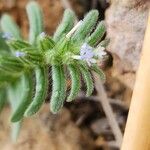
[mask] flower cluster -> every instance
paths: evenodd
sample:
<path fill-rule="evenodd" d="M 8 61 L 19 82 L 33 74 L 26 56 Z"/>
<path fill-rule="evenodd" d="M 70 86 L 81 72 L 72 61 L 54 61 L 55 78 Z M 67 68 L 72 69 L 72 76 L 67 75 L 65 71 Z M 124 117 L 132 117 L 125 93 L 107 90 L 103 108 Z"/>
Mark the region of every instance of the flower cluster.
<path fill-rule="evenodd" d="M 81 60 L 86 61 L 89 66 L 90 66 L 98 61 L 97 60 L 97 59 L 101 59 L 106 55 L 105 48 L 100 46 L 94 50 L 94 48 L 90 46 L 86 43 L 84 43 L 81 47 L 80 51 L 80 55 L 75 55 L 71 57 L 78 60 Z"/>

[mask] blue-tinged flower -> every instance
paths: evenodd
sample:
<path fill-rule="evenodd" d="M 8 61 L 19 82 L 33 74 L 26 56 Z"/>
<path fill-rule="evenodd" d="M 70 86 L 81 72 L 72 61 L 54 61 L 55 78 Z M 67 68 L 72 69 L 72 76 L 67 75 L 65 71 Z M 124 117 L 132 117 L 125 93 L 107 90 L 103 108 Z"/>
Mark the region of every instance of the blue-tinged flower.
<path fill-rule="evenodd" d="M 14 36 L 10 33 L 8 32 L 4 32 L 6 33 L 3 33 L 2 38 L 3 38 L 7 40 L 11 40 L 13 37 Z"/>
<path fill-rule="evenodd" d="M 80 60 L 83 60 L 87 62 L 90 67 L 92 63 L 96 63 L 96 59 L 95 61 L 94 56 L 93 48 L 86 43 L 84 43 L 81 47 L 80 51 L 80 55 L 74 55 L 72 58 Z"/>
<path fill-rule="evenodd" d="M 91 59 L 94 55 L 93 48 L 91 47 L 86 43 L 85 43 L 81 46 L 80 53 L 81 59 L 84 59 L 82 60 L 87 59 Z"/>
<path fill-rule="evenodd" d="M 16 53 L 15 51 L 15 56 L 18 57 L 24 57 L 25 55 L 25 53 L 23 52 L 17 51 Z"/>

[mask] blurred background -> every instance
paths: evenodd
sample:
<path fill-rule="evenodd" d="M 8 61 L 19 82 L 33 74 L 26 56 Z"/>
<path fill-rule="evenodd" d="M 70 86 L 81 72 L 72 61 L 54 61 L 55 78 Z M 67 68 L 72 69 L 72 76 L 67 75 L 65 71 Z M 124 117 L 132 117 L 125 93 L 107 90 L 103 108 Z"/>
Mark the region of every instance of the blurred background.
<path fill-rule="evenodd" d="M 110 43 L 107 48 L 108 54 L 108 58 L 101 65 L 105 72 L 107 77 L 107 81 L 104 85 L 104 91 L 109 104 L 113 111 L 115 119 L 122 133 L 123 134 L 133 89 L 134 85 L 136 71 L 138 67 L 142 45 L 147 21 L 148 11 L 150 7 L 150 0 L 37 0 L 44 12 L 44 20 L 45 30 L 48 34 L 52 35 L 61 20 L 64 9 L 69 8 L 73 9 L 77 15 L 78 19 L 82 19 L 87 12 L 92 9 L 98 9 L 100 13 L 99 20 L 105 20 L 107 29 L 106 37 L 110 39 Z M 108 116 L 101 103 L 98 96 L 98 91 L 96 90 L 91 97 L 85 99 L 84 94 L 85 89 L 83 85 L 83 89 L 77 98 L 73 103 L 66 103 L 65 106 L 60 113 L 56 115 L 52 115 L 49 110 L 49 105 L 47 102 L 38 114 L 31 118 L 25 119 L 20 134 L 16 143 L 12 143 L 10 136 L 10 128 L 9 115 L 10 109 L 8 105 L 0 115 L 0 150 L 118 150 L 120 146 L 115 139 L 116 134 L 111 129 L 112 124 L 108 123 Z M 0 0 L 0 16 L 4 13 L 10 14 L 21 28 L 24 37 L 27 37 L 28 29 L 28 22 L 25 9 L 26 4 L 30 0 Z"/>

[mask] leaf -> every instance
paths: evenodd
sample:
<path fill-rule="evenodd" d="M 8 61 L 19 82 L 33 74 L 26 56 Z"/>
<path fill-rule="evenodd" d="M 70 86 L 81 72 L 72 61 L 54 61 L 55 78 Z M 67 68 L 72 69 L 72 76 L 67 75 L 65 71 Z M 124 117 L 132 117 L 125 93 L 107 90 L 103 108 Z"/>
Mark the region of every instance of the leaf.
<path fill-rule="evenodd" d="M 64 15 L 61 23 L 58 27 L 55 33 L 54 32 L 54 37 L 53 38 L 55 42 L 59 41 L 62 37 L 63 35 L 68 33 L 73 27 L 75 19 L 75 15 L 73 11 L 69 9 L 66 9 L 64 13 Z"/>
<path fill-rule="evenodd" d="M 11 35 L 17 39 L 21 39 L 22 38 L 20 30 L 18 26 L 9 15 L 5 14 L 4 14 L 1 19 L 1 25 L 2 31 L 8 33 L 13 34 Z"/>
<path fill-rule="evenodd" d="M 42 32 L 43 32 L 43 21 L 42 12 L 40 7 L 36 2 L 32 1 L 28 3 L 26 9 L 29 21 L 30 28 L 29 35 L 29 40 L 31 44 L 36 43 L 36 39 L 38 35 Z"/>
<path fill-rule="evenodd" d="M 46 68 L 44 67 L 39 67 L 41 68 L 37 68 L 36 71 L 36 92 L 32 102 L 31 103 L 27 109 L 24 115 L 25 116 L 27 117 L 35 114 L 41 107 L 45 100 L 47 92 L 48 86 L 48 79 L 47 77 L 48 73 Z"/>
<path fill-rule="evenodd" d="M 66 96 L 66 83 L 64 70 L 62 65 L 53 65 L 52 68 L 52 77 L 53 83 L 52 94 L 50 104 L 50 109 L 54 114 L 58 112 L 62 107 Z"/>
<path fill-rule="evenodd" d="M 75 99 L 78 94 L 80 90 L 81 85 L 80 84 L 80 73 L 76 65 L 68 65 L 68 69 L 70 73 L 71 79 L 71 89 L 70 94 L 67 99 L 67 102 L 70 102 Z"/>
<path fill-rule="evenodd" d="M 87 37 L 85 36 L 89 35 L 96 24 L 98 17 L 99 14 L 97 10 L 91 10 L 85 17 L 83 20 L 83 21 L 81 25 L 77 30 L 72 37 L 72 41 L 78 43 L 84 42 L 82 41 Z"/>

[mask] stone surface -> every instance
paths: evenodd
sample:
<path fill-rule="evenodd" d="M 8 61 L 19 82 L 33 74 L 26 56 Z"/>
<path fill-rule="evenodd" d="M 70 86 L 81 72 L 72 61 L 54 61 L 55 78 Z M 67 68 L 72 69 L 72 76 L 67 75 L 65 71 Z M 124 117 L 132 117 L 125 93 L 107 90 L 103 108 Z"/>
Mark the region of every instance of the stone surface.
<path fill-rule="evenodd" d="M 133 89 L 135 79 L 135 75 L 136 71 L 138 68 L 142 46 L 147 21 L 148 11 L 150 7 L 150 0 L 112 0 L 111 5 L 106 12 L 107 35 L 108 38 L 110 38 L 110 44 L 108 48 L 108 49 L 113 55 L 114 59 L 114 63 L 112 71 L 112 75 L 117 77 L 118 78 L 129 87 Z"/>

